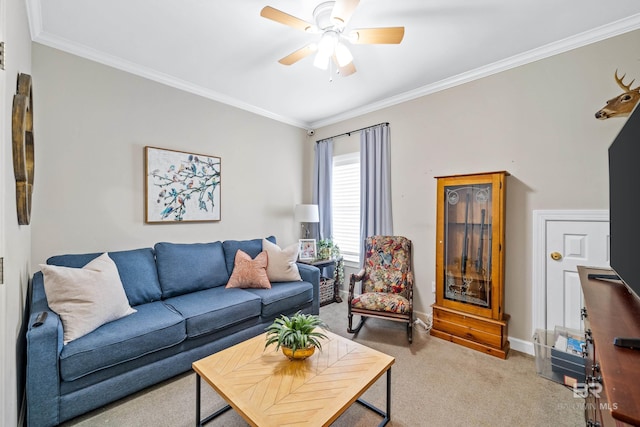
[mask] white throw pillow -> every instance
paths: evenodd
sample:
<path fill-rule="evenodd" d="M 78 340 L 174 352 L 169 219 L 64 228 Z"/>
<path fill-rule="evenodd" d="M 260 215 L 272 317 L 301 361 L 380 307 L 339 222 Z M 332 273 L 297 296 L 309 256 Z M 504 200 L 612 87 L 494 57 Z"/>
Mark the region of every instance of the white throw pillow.
<path fill-rule="evenodd" d="M 268 255 L 267 276 L 271 282 L 298 281 L 302 281 L 296 262 L 298 255 L 299 245 L 296 243 L 283 249 L 266 239 L 263 239 L 262 244 L 263 251 L 266 251 Z"/>
<path fill-rule="evenodd" d="M 116 265 L 106 252 L 87 264 L 82 268 L 74 268 L 40 264 L 44 279 L 44 287 L 49 307 L 59 315 L 62 321 L 64 334 L 63 341 L 65 345 L 75 339 L 87 334 L 104 324 L 136 312 L 129 304 Z"/>

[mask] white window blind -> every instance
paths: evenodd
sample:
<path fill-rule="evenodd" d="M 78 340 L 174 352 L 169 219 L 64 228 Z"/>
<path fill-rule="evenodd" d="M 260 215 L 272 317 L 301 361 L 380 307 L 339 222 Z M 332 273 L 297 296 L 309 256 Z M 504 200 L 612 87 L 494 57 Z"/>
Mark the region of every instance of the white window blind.
<path fill-rule="evenodd" d="M 333 157 L 332 200 L 333 240 L 338 246 L 345 261 L 359 262 L 360 247 L 360 153 L 351 153 Z"/>

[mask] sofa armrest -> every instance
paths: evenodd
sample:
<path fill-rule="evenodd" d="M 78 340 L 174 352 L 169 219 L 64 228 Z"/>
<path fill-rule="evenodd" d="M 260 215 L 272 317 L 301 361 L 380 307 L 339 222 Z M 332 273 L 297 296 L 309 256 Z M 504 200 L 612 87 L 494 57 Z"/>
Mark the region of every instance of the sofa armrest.
<path fill-rule="evenodd" d="M 317 267 L 306 264 L 301 263 L 297 263 L 297 264 L 302 280 L 311 283 L 313 287 L 313 293 L 312 314 L 319 314 L 320 304 L 320 271 Z"/>
<path fill-rule="evenodd" d="M 27 426 L 51 426 L 59 424 L 59 405 L 60 385 L 59 358 L 63 345 L 63 330 L 61 321 L 58 315 L 47 307 L 42 307 L 37 298 L 44 292 L 42 274 L 37 272 L 32 281 L 32 299 L 30 303 L 31 311 L 26 335 L 27 349 L 26 383 L 27 415 Z M 41 324 L 36 326 L 36 320 L 41 312 L 46 312 L 47 316 Z"/>

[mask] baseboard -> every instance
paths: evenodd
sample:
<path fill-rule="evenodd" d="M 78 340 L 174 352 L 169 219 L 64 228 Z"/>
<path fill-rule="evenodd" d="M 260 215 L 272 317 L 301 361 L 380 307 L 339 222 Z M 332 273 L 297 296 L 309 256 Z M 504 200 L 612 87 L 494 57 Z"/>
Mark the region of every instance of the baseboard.
<path fill-rule="evenodd" d="M 534 356 L 535 356 L 534 347 L 532 342 L 527 341 L 519 339 L 512 337 L 508 337 L 511 344 L 511 349 Z"/>

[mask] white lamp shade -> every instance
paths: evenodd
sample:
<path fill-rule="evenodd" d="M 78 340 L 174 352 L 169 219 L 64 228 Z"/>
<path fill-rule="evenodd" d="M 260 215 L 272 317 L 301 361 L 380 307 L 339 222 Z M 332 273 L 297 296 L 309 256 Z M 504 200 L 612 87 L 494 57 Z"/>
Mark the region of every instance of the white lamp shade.
<path fill-rule="evenodd" d="M 299 204 L 295 206 L 295 220 L 298 222 L 316 223 L 319 222 L 319 213 L 318 206 L 313 204 Z"/>

